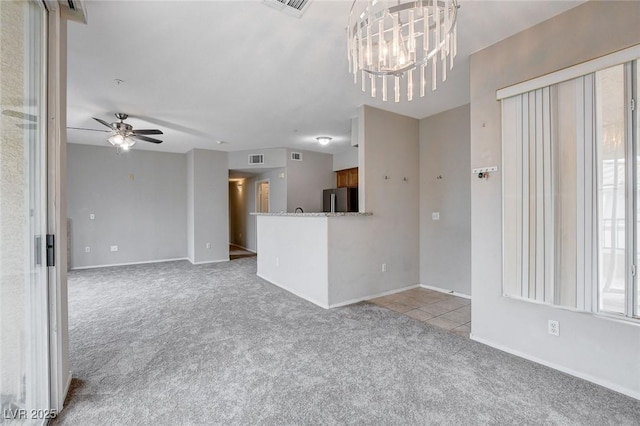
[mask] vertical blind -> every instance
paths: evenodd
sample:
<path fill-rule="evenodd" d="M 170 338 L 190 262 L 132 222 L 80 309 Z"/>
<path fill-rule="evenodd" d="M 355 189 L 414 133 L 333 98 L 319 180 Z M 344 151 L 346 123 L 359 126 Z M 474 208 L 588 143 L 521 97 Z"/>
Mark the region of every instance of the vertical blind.
<path fill-rule="evenodd" d="M 593 282 L 597 255 L 593 239 L 596 224 L 594 220 L 595 156 L 595 83 L 594 74 L 583 76 L 502 99 L 503 171 L 504 175 L 503 200 L 504 223 L 503 236 L 503 286 L 505 294 L 583 310 L 591 310 L 593 301 Z"/>
<path fill-rule="evenodd" d="M 640 287 L 636 271 L 640 263 L 640 115 L 636 106 L 640 91 L 640 44 L 585 63 L 499 90 L 496 94 L 502 105 L 503 203 L 503 295 L 585 311 L 640 319 Z"/>

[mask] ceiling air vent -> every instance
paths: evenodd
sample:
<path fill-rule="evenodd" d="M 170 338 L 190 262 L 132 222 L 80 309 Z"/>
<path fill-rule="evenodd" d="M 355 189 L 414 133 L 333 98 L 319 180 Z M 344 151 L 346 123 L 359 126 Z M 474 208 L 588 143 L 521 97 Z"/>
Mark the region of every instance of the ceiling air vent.
<path fill-rule="evenodd" d="M 282 11 L 287 14 L 300 18 L 304 12 L 307 8 L 311 0 L 263 0 L 263 3 L 267 5 Z"/>
<path fill-rule="evenodd" d="M 291 160 L 298 161 L 302 161 L 302 153 L 298 152 L 291 152 Z"/>
<path fill-rule="evenodd" d="M 248 156 L 248 163 L 251 165 L 264 164 L 264 155 L 262 154 L 252 154 Z"/>

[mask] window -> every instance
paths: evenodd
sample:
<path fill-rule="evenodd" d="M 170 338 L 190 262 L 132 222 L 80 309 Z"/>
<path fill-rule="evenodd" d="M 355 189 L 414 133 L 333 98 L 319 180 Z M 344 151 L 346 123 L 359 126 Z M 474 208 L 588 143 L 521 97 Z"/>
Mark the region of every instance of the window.
<path fill-rule="evenodd" d="M 598 310 L 619 314 L 625 314 L 625 298 L 627 262 L 626 201 L 627 171 L 626 153 L 627 141 L 626 133 L 625 68 L 622 64 L 596 73 L 596 129 L 598 224 Z"/>
<path fill-rule="evenodd" d="M 634 198 L 635 206 L 635 212 L 632 213 L 635 218 L 636 231 L 634 236 L 635 244 L 635 251 L 634 255 L 635 263 L 634 273 L 640 264 L 640 112 L 635 104 L 635 114 L 633 117 L 635 120 L 635 129 L 634 127 L 635 137 L 633 143 L 635 162 L 635 176 L 634 180 L 635 184 Z M 637 60 L 635 63 L 634 90 L 634 97 L 636 104 L 640 98 L 640 67 Z M 635 289 L 635 304 L 634 308 L 636 317 L 640 316 L 640 288 L 636 272 L 635 277 L 636 282 Z"/>
<path fill-rule="evenodd" d="M 583 65 L 499 91 L 498 97 L 502 102 L 503 152 L 503 290 L 505 295 L 590 312 L 637 318 L 640 312 L 640 291 L 635 272 L 640 259 L 640 151 L 638 137 L 640 126 L 634 100 L 638 98 L 639 60 L 611 64 L 621 56 L 617 55 L 604 66 L 601 59 L 590 65 L 594 68 L 586 73 Z"/>

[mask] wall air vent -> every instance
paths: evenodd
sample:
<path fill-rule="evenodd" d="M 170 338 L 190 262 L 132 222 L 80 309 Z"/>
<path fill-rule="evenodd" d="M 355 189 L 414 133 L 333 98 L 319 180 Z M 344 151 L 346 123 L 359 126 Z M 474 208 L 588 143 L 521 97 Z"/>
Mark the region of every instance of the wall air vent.
<path fill-rule="evenodd" d="M 264 155 L 262 154 L 252 154 L 248 156 L 248 163 L 251 165 L 264 164 Z"/>
<path fill-rule="evenodd" d="M 298 152 L 291 152 L 291 160 L 296 161 L 302 161 L 302 153 Z"/>
<path fill-rule="evenodd" d="M 263 3 L 279 10 L 286 14 L 300 18 L 307 8 L 311 0 L 263 0 Z"/>

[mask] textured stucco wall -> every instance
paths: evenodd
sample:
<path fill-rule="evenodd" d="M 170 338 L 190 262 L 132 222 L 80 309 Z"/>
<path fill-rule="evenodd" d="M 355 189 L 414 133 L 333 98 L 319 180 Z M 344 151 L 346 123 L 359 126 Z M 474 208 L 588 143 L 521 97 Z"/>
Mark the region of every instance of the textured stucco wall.
<path fill-rule="evenodd" d="M 19 119 L 1 114 L 0 119 L 0 337 L 1 343 L 0 348 L 0 388 L 3 394 L 14 395 L 19 392 L 25 362 L 22 350 L 25 296 L 24 291 L 25 277 L 24 272 L 26 256 L 25 236 L 27 231 L 27 217 L 25 213 L 25 155 L 23 141 L 23 130 L 16 125 L 21 123 Z M 0 1 L 0 110 L 21 110 L 25 102 L 23 90 L 24 42 L 23 37 L 23 5 L 18 2 Z"/>

